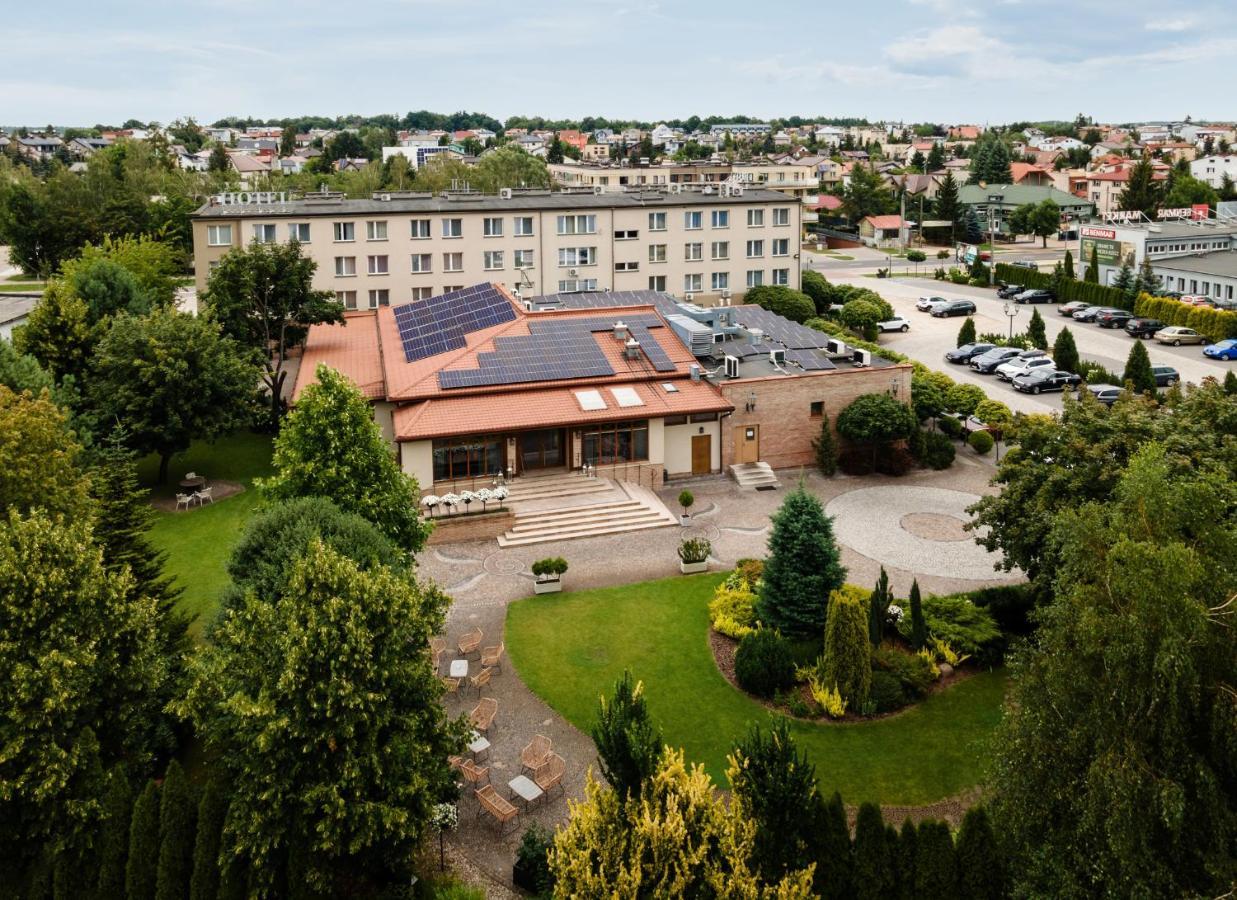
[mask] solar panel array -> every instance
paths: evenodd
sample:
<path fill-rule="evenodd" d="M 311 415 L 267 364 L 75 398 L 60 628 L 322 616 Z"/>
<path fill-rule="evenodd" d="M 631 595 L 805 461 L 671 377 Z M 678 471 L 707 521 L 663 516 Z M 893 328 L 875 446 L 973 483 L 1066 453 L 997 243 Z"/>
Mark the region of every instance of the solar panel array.
<path fill-rule="evenodd" d="M 558 306 L 569 309 L 585 309 L 653 305 L 663 316 L 681 313 L 673 296 L 663 292 L 653 291 L 611 291 L 602 292 L 559 293 L 532 298 L 532 302 L 537 305 Z"/>
<path fill-rule="evenodd" d="M 529 319 L 527 335 L 512 335 L 495 338 L 492 351 L 478 352 L 476 368 L 443 370 L 438 373 L 439 384 L 444 389 L 525 383 L 539 381 L 611 376 L 615 371 L 593 335 L 598 332 L 610 332 L 615 324 L 612 317 Z M 633 337 L 640 342 L 643 353 L 657 371 L 675 371 L 676 367 L 650 332 L 654 328 L 664 328 L 662 321 L 654 316 L 635 316 L 626 321 Z"/>
<path fill-rule="evenodd" d="M 826 347 L 830 336 L 794 322 L 760 307 L 752 306 L 734 307 L 737 322 L 747 328 L 759 328 L 764 332 L 765 336 L 781 344 L 787 349 L 817 349 Z"/>
<path fill-rule="evenodd" d="M 785 355 L 787 362 L 796 364 L 805 371 L 820 371 L 836 369 L 835 365 L 815 351 L 810 349 L 788 349 Z"/>
<path fill-rule="evenodd" d="M 515 320 L 516 313 L 510 301 L 494 285 L 482 284 L 396 307 L 394 315 L 407 362 L 412 362 L 466 346 L 466 334 Z"/>

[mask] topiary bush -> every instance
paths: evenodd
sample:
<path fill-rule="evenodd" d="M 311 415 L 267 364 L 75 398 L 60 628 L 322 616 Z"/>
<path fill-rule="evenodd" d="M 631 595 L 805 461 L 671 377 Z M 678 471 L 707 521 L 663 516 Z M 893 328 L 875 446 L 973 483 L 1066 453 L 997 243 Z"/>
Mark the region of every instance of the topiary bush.
<path fill-rule="evenodd" d="M 744 690 L 761 697 L 770 698 L 780 691 L 790 688 L 795 682 L 795 670 L 787 640 L 775 630 L 766 628 L 753 631 L 741 640 L 735 658 L 735 677 Z"/>
<path fill-rule="evenodd" d="M 951 416 L 943 416 L 938 418 L 937 424 L 941 432 L 950 438 L 956 439 L 961 437 L 962 431 L 962 423 L 957 419 Z"/>
<path fill-rule="evenodd" d="M 972 433 L 968 438 L 968 443 L 972 449 L 980 455 L 984 455 L 991 451 L 994 445 L 994 440 L 991 434 L 986 431 L 977 431 Z"/>
<path fill-rule="evenodd" d="M 935 470 L 941 470 L 949 468 L 954 462 L 956 451 L 953 443 L 949 436 L 941 432 L 921 431 L 916 441 L 912 443 L 912 449 L 915 453 L 920 464 Z"/>
<path fill-rule="evenodd" d="M 908 701 L 918 699 L 925 695 L 935 680 L 930 661 L 887 644 L 872 651 L 873 680 L 879 672 L 888 673 L 898 681 Z"/>
<path fill-rule="evenodd" d="M 899 680 L 893 673 L 883 670 L 873 670 L 869 697 L 874 706 L 877 713 L 885 713 L 894 711 L 907 705 L 909 701 Z"/>
<path fill-rule="evenodd" d="M 756 596 L 748 582 L 733 574 L 716 589 L 708 608 L 712 627 L 717 632 L 736 639 L 741 639 L 755 630 L 756 622 L 755 604 Z"/>

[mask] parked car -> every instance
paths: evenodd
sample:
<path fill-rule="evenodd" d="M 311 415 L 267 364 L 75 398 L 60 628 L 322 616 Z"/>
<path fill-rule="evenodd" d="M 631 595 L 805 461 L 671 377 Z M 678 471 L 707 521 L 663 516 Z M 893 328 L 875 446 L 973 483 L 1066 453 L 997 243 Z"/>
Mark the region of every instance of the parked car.
<path fill-rule="evenodd" d="M 1004 381 L 1011 381 L 1014 376 L 1037 368 L 1054 367 L 1054 362 L 1046 356 L 1032 357 L 1019 356 L 999 365 L 996 369 L 997 378 Z"/>
<path fill-rule="evenodd" d="M 1003 347 L 996 347 L 970 360 L 970 367 L 981 374 L 990 374 L 995 371 L 998 366 L 1009 360 L 1018 356 L 1020 352 L 1017 348 Z"/>
<path fill-rule="evenodd" d="M 973 301 L 967 300 L 954 300 L 933 306 L 931 310 L 931 315 L 935 317 L 951 317 L 957 315 L 970 315 L 976 313 L 976 305 Z"/>
<path fill-rule="evenodd" d="M 1120 396 L 1124 390 L 1123 388 L 1105 384 L 1100 384 L 1096 385 L 1088 385 L 1087 390 L 1100 402 L 1110 407 Z"/>
<path fill-rule="evenodd" d="M 1081 380 L 1080 376 L 1063 370 L 1045 367 L 1036 367 L 1015 375 L 1011 381 L 1013 387 L 1021 392 L 1036 394 L 1043 392 L 1059 390 L 1063 391 L 1078 386 Z"/>
<path fill-rule="evenodd" d="M 1127 320 L 1124 326 L 1127 333 L 1132 337 L 1144 339 L 1149 339 L 1156 333 L 1166 327 L 1165 323 L 1157 319 L 1137 317 Z"/>
<path fill-rule="evenodd" d="M 1021 285 L 1013 284 L 1006 284 L 997 289 L 997 297 L 1003 299 L 1009 299 L 1024 291 L 1025 287 Z"/>
<path fill-rule="evenodd" d="M 1102 328 L 1114 328 L 1123 327 L 1126 322 L 1133 318 L 1133 314 L 1128 311 L 1114 308 L 1103 308 L 1096 316 L 1094 321 Z"/>
<path fill-rule="evenodd" d="M 966 363 L 974 358 L 995 348 L 995 344 L 975 342 L 965 344 L 944 354 L 947 362 L 958 364 Z"/>
<path fill-rule="evenodd" d="M 947 299 L 939 296 L 919 297 L 915 308 L 920 311 L 930 311 L 935 304 L 947 302 Z"/>
<path fill-rule="evenodd" d="M 1097 314 L 1105 308 L 1098 306 L 1088 306 L 1072 314 L 1073 319 L 1082 322 L 1094 322 Z"/>
<path fill-rule="evenodd" d="M 894 331 L 907 332 L 910 326 L 909 321 L 900 316 L 896 316 L 891 319 L 877 323 L 878 329 L 882 332 L 889 332 Z"/>
<path fill-rule="evenodd" d="M 1176 369 L 1170 366 L 1152 366 L 1152 370 L 1155 380 L 1156 387 L 1170 387 L 1180 381 L 1180 374 Z"/>
<path fill-rule="evenodd" d="M 1206 357 L 1231 361 L 1237 360 L 1237 339 L 1227 339 L 1204 347 L 1203 353 Z"/>
<path fill-rule="evenodd" d="M 1023 292 L 1013 297 L 1015 303 L 1024 304 L 1051 303 L 1055 300 L 1055 293 L 1047 289 L 1031 289 Z"/>
<path fill-rule="evenodd" d="M 1064 316 L 1071 317 L 1080 310 L 1087 308 L 1090 305 L 1081 301 L 1070 301 L 1058 307 L 1058 313 Z"/>
<path fill-rule="evenodd" d="M 1171 326 L 1160 330 L 1153 337 L 1160 343 L 1176 346 L 1184 344 L 1204 344 L 1206 339 L 1202 334 L 1192 329 L 1180 326 Z"/>

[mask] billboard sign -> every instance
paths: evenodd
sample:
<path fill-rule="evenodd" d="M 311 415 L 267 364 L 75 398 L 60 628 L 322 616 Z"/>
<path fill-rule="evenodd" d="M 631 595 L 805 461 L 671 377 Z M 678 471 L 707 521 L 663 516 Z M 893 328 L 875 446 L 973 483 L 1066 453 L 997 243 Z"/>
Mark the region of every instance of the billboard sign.
<path fill-rule="evenodd" d="M 1134 245 L 1129 242 L 1117 241 L 1115 229 L 1085 226 L 1080 229 L 1080 265 L 1084 268 L 1089 265 L 1094 249 L 1097 266 L 1119 267 L 1124 259 L 1134 257 Z"/>

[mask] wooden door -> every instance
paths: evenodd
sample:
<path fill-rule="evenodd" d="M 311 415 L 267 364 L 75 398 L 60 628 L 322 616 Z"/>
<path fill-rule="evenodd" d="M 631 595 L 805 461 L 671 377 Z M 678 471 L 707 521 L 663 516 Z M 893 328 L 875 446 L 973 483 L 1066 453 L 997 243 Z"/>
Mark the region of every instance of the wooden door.
<path fill-rule="evenodd" d="M 712 471 L 711 460 L 711 435 L 693 435 L 691 448 L 692 454 L 692 475 L 698 475 L 708 474 Z"/>
<path fill-rule="evenodd" d="M 735 427 L 734 437 L 735 443 L 735 463 L 751 463 L 759 461 L 760 457 L 759 446 L 759 425 L 742 425 Z"/>

